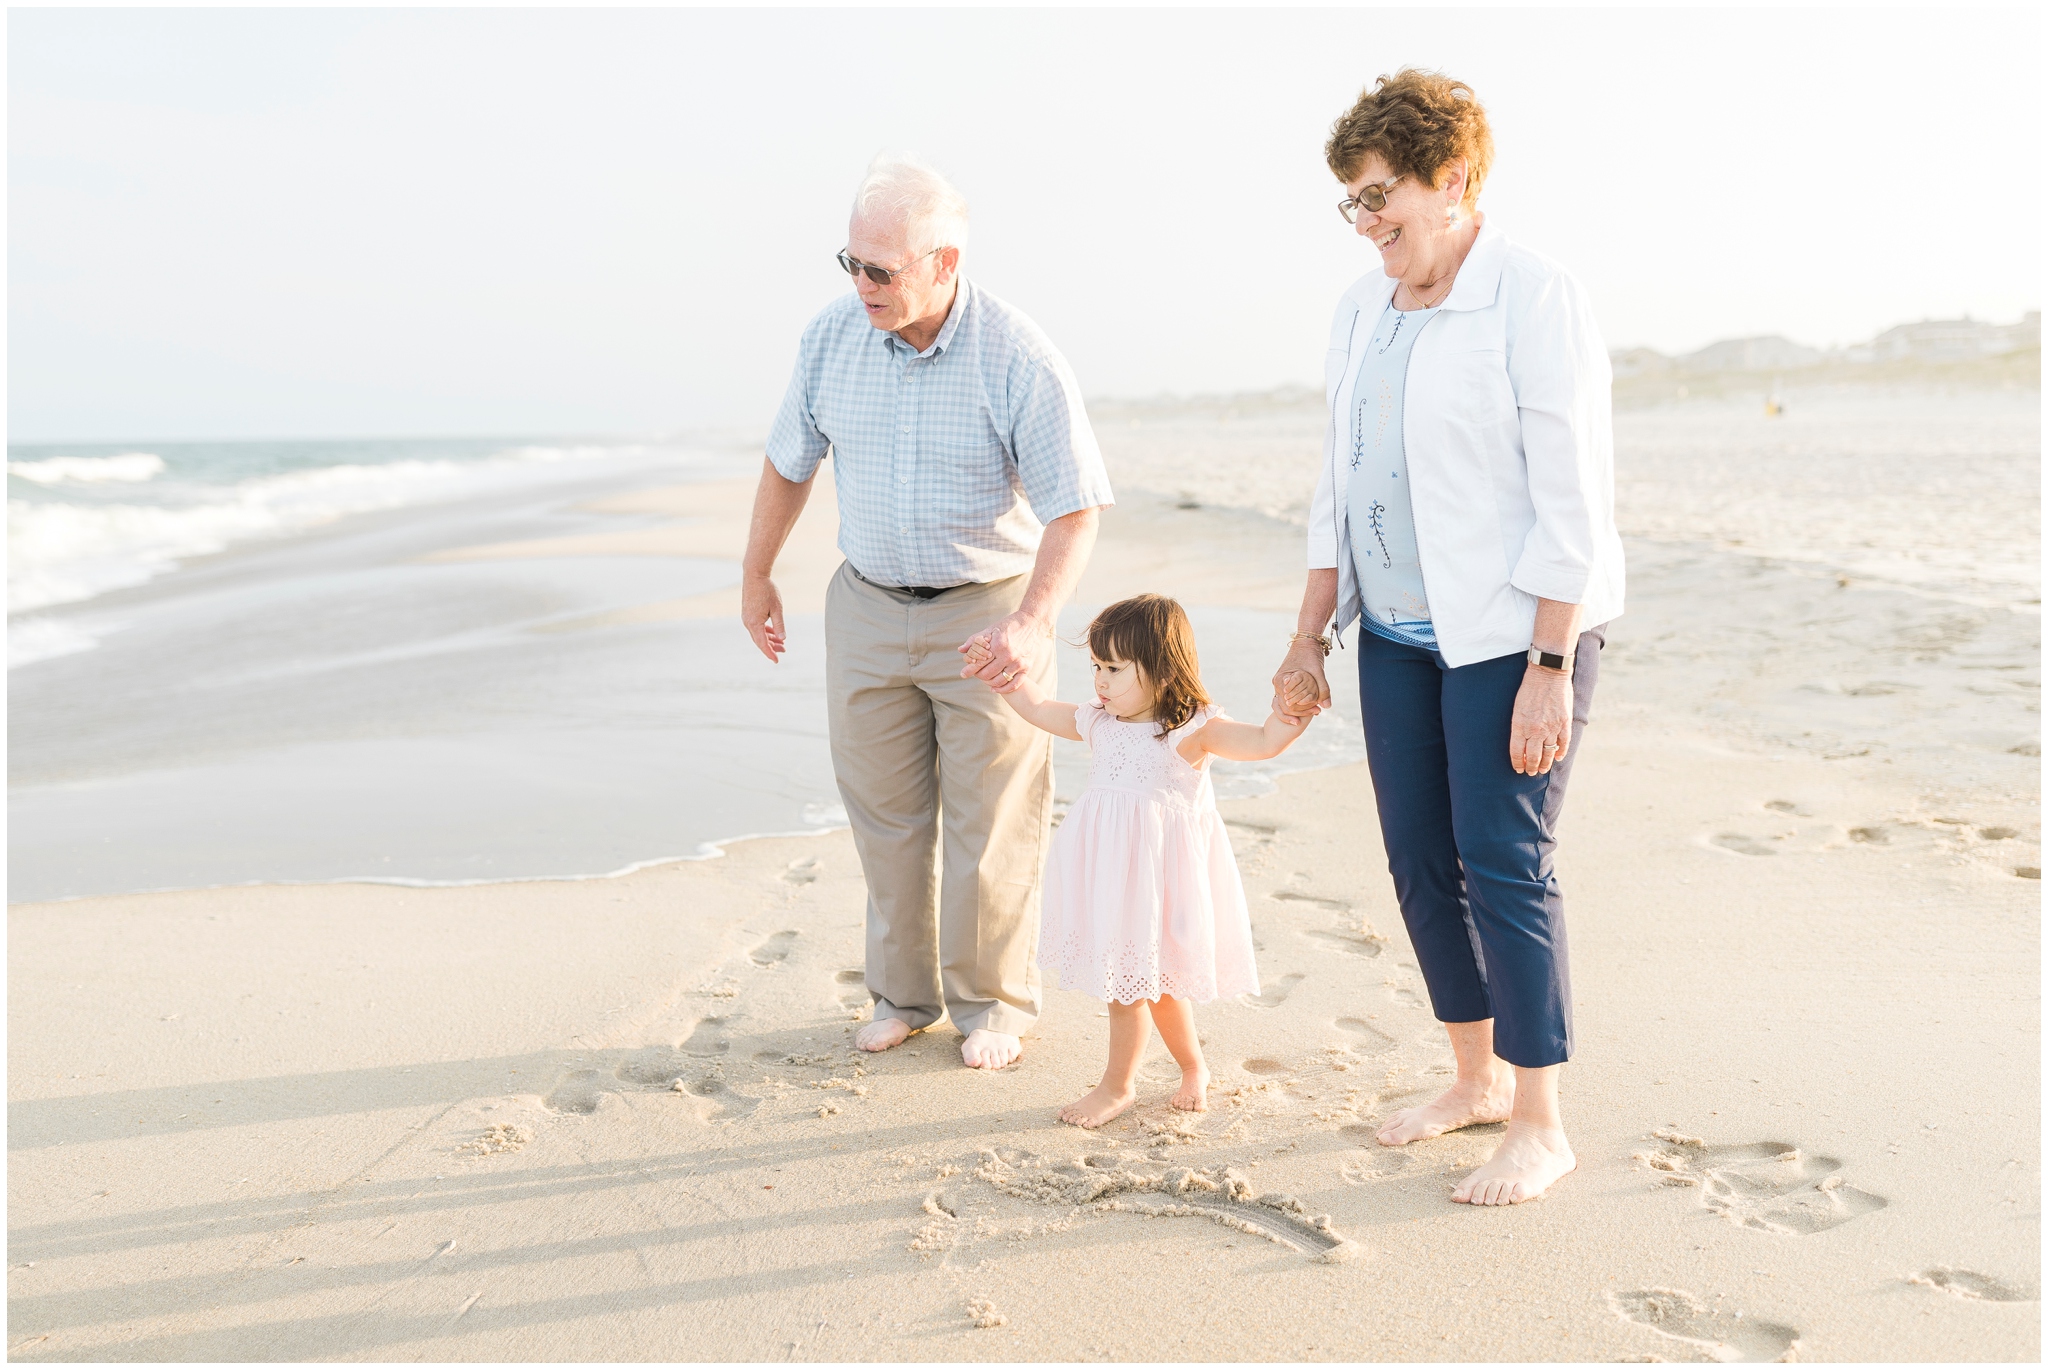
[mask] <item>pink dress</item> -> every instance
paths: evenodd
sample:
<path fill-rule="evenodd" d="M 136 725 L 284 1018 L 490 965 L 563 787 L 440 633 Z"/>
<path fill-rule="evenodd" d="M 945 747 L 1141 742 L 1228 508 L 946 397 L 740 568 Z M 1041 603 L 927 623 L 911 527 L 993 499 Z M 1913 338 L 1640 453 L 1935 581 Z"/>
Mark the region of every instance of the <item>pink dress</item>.
<path fill-rule="evenodd" d="M 1088 785 L 1054 835 L 1047 866 L 1039 956 L 1042 969 L 1058 974 L 1060 987 L 1124 1005 L 1165 995 L 1202 1003 L 1259 990 L 1247 906 L 1231 846 L 1215 802 L 1207 761 L 1191 766 L 1175 749 L 1190 733 L 1223 711 L 1211 705 L 1162 739 L 1153 722 L 1123 722 L 1108 714 L 1099 701 L 1077 709 L 1076 728 L 1094 753 Z"/>

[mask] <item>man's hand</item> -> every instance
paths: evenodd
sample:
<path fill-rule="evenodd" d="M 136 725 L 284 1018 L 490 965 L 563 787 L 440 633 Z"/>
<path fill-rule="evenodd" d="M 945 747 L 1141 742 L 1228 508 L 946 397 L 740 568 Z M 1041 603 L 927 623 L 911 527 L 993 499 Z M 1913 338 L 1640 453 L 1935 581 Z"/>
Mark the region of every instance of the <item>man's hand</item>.
<path fill-rule="evenodd" d="M 959 646 L 958 651 L 968 660 L 960 675 L 984 680 L 998 693 L 1007 694 L 1018 688 L 1036 660 L 1047 647 L 1053 632 L 1051 623 L 1021 610 L 1004 618 Z"/>
<path fill-rule="evenodd" d="M 743 575 L 741 614 L 744 625 L 757 648 L 772 662 L 779 662 L 779 657 L 786 649 L 784 612 L 778 590 L 771 579 L 766 576 Z"/>

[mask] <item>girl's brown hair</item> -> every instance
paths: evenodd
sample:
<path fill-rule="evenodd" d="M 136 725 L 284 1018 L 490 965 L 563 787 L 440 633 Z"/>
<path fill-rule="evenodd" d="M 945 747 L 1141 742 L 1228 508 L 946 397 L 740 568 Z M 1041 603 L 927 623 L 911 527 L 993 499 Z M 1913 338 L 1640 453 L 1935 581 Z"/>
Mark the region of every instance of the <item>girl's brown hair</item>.
<path fill-rule="evenodd" d="M 1127 661 L 1136 665 L 1153 691 L 1159 737 L 1187 723 L 1199 709 L 1211 702 L 1202 686 L 1191 625 L 1181 606 L 1169 597 L 1147 593 L 1112 604 L 1095 617 L 1087 631 L 1088 648 L 1096 661 Z"/>

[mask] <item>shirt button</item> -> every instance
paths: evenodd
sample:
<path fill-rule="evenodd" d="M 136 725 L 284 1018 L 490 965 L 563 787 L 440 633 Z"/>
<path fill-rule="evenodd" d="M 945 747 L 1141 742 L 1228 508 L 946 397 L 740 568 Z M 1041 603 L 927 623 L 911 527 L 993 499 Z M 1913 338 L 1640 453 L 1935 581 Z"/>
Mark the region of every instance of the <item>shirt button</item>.
<path fill-rule="evenodd" d="M 909 434 L 912 429 L 908 426 L 904 426 L 899 430 L 905 434 Z"/>

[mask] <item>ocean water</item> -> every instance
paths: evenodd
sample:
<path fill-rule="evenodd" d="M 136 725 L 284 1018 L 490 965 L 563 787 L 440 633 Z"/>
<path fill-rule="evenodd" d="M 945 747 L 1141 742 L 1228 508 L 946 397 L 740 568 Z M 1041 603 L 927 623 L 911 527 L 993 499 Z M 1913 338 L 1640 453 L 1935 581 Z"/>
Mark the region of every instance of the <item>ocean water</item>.
<path fill-rule="evenodd" d="M 483 440 L 10 445 L 8 456 L 8 640 L 10 668 L 94 646 L 96 640 L 75 624 L 36 611 L 88 601 L 101 595 L 146 584 L 183 563 L 248 543 L 304 533 L 355 513 L 458 501 L 468 495 L 545 486 L 598 465 L 644 459 L 653 449 L 646 444 L 525 442 Z"/>
<path fill-rule="evenodd" d="M 734 561 L 641 555 L 442 561 L 433 554 L 483 544 L 614 532 L 664 519 L 602 511 L 608 497 L 696 481 L 752 477 L 758 445 L 710 438 L 656 442 L 511 441 L 17 446 L 9 450 L 10 900 L 241 883 L 362 879 L 428 883 L 588 876 L 715 852 L 718 842 L 757 833 L 814 831 L 843 822 L 826 745 L 821 623 L 798 616 L 784 663 L 765 663 L 729 619 L 643 612 L 738 582 Z M 1745 742 L 1910 769 L 1944 805 L 1972 793 L 2003 804 L 2039 785 L 2039 393 L 1887 394 L 1799 394 L 1779 418 L 1736 398 L 1617 414 L 1617 507 L 1631 559 L 1630 609 L 1613 630 L 1595 716 L 1707 727 Z M 1195 403 L 1098 407 L 1094 415 L 1125 515 L 1160 535 L 1208 539 L 1292 577 L 1324 422 L 1318 405 Z M 1207 685 L 1238 718 L 1260 719 L 1292 609 L 1218 607 L 1190 599 Z M 1335 709 L 1279 760 L 1217 770 L 1224 796 L 1260 793 L 1287 771 L 1360 760 L 1355 682 L 1343 657 L 1332 669 Z M 1084 749 L 1056 746 L 1057 794 L 1071 800 L 1086 776 Z M 1085 691 L 1085 656 L 1071 645 L 1059 657 L 1069 698 Z M 1063 614 L 1061 636 L 1078 640 L 1091 605 Z"/>

